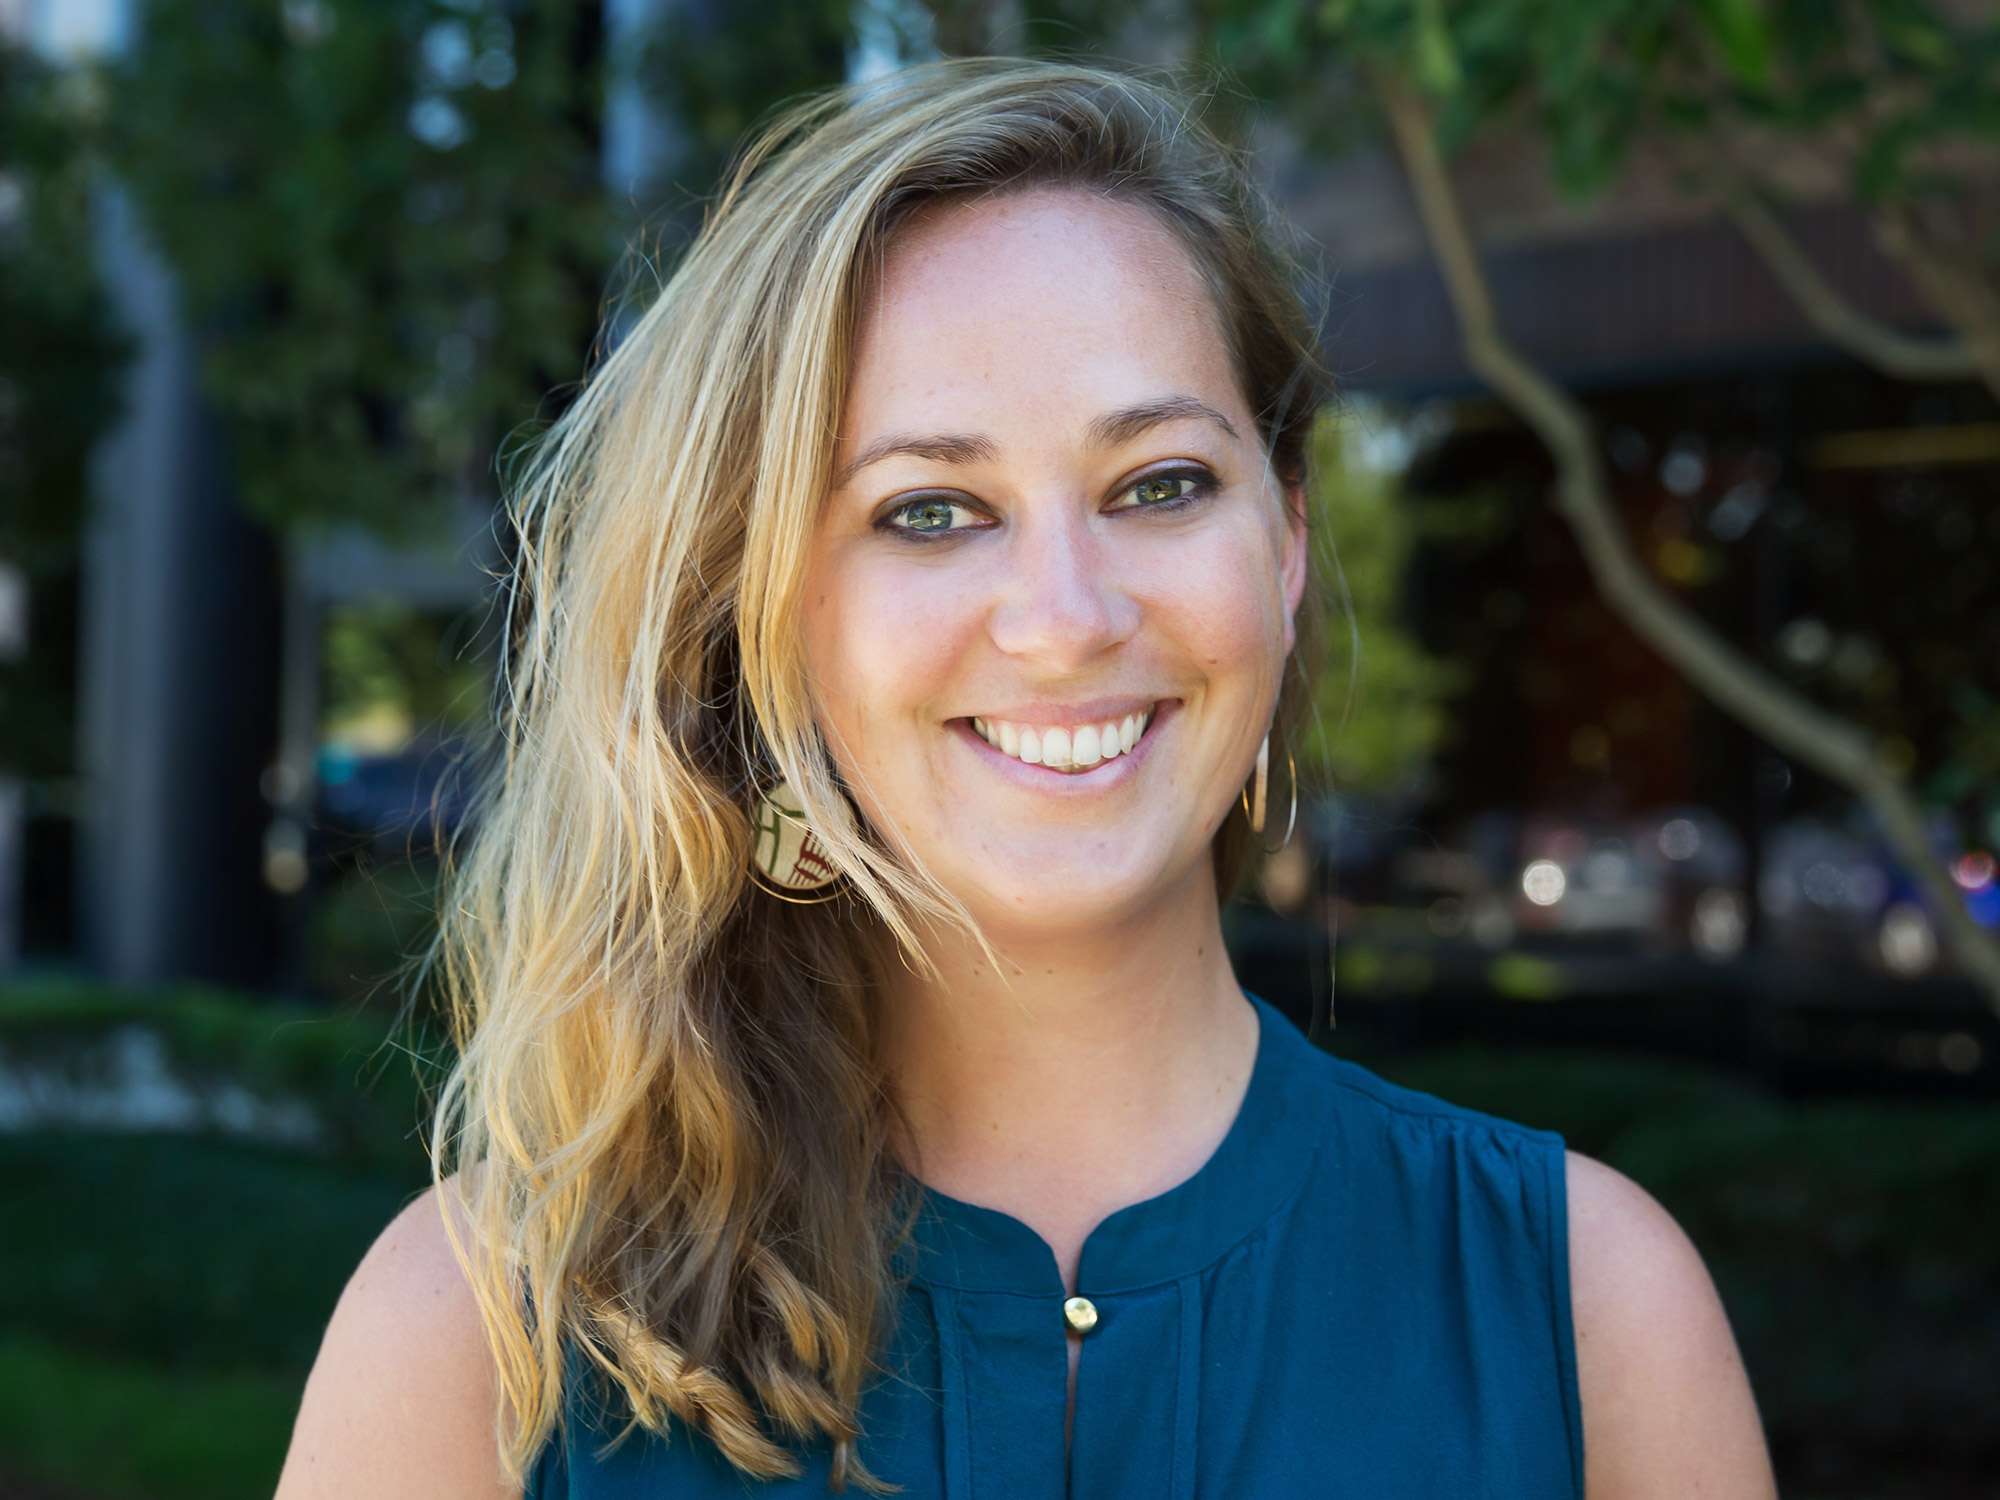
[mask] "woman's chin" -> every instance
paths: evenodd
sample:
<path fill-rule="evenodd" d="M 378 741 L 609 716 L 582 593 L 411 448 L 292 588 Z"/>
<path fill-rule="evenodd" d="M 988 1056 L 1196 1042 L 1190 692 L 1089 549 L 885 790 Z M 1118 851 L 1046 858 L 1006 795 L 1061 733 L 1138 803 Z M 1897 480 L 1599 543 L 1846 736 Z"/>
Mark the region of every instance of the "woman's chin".
<path fill-rule="evenodd" d="M 1006 933 L 1028 938 L 1088 932 L 1105 933 L 1161 904 L 1182 881 L 1161 863 L 1135 861 L 1127 867 L 1108 859 L 1072 861 L 1040 859 L 997 870 L 988 867 L 969 879 L 964 872 L 950 872 L 944 881 L 991 938 Z"/>

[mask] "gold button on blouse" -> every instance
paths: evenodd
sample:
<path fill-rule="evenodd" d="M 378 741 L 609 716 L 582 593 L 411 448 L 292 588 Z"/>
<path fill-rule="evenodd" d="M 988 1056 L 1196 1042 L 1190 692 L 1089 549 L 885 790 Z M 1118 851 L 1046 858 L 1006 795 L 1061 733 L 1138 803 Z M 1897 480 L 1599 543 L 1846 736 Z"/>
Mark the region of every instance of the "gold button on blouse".
<path fill-rule="evenodd" d="M 1073 1296 L 1064 1301 L 1062 1308 L 1065 1324 L 1076 1335 L 1087 1335 L 1096 1327 L 1099 1315 L 1095 1306 L 1087 1297 Z"/>

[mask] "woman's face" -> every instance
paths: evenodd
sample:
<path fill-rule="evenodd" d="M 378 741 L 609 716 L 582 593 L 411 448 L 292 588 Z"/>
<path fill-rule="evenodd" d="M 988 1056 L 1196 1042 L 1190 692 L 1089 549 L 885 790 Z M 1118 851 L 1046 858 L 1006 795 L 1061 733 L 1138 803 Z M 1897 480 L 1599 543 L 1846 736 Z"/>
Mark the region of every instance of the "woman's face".
<path fill-rule="evenodd" d="M 1204 283 L 1173 235 L 1146 211 L 1073 190 L 1037 190 L 935 212 L 900 232 L 860 320 L 836 466 L 805 581 L 805 648 L 833 755 L 868 819 L 958 896 L 989 935 L 1079 929 L 1127 918 L 1209 876 L 1209 842 L 1236 799 L 1271 720 L 1306 572 L 1303 531 L 1269 467 Z"/>

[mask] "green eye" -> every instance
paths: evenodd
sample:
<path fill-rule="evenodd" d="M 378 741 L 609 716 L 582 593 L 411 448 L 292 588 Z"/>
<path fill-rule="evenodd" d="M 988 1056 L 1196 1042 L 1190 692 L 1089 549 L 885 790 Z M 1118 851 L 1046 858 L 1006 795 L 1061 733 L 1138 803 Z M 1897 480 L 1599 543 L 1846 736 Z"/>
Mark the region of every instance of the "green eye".
<path fill-rule="evenodd" d="M 1185 475 L 1155 475 L 1137 482 L 1130 493 L 1139 506 L 1157 505 L 1184 498 L 1194 490 L 1196 483 Z"/>
<path fill-rule="evenodd" d="M 888 524 L 900 532 L 921 532 L 927 536 L 935 536 L 940 532 L 959 532 L 966 529 L 974 517 L 966 507 L 941 495 L 927 500 L 911 500 L 888 513 Z"/>
<path fill-rule="evenodd" d="M 942 499 L 914 501 L 898 513 L 905 527 L 910 530 L 921 532 L 934 532 L 951 530 L 955 513 L 958 507 Z"/>

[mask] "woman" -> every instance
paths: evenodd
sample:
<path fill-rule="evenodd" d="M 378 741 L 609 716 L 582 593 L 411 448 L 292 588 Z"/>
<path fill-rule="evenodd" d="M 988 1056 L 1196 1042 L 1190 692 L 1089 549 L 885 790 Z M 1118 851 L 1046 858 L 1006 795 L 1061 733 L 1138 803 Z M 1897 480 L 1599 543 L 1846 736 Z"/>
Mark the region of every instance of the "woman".
<path fill-rule="evenodd" d="M 1643 1192 L 1549 1138 L 1393 1088 L 1321 1054 L 1235 985 L 1218 911 L 1251 839 L 1279 840 L 1309 607 L 1305 440 L 1325 395 L 1308 323 L 1261 235 L 1241 166 L 1151 86 L 1078 67 L 961 61 L 923 68 L 803 110 L 756 147 L 678 272 L 544 444 L 523 488 L 506 758 L 451 906 L 445 975 L 461 1007 L 463 1056 L 444 1101 L 449 1176 L 386 1231 L 342 1299 L 306 1394 L 281 1497 L 697 1496 L 898 1487 L 911 1496 L 1767 1496 L 1772 1490 L 1752 1397 L 1698 1257 Z"/>

